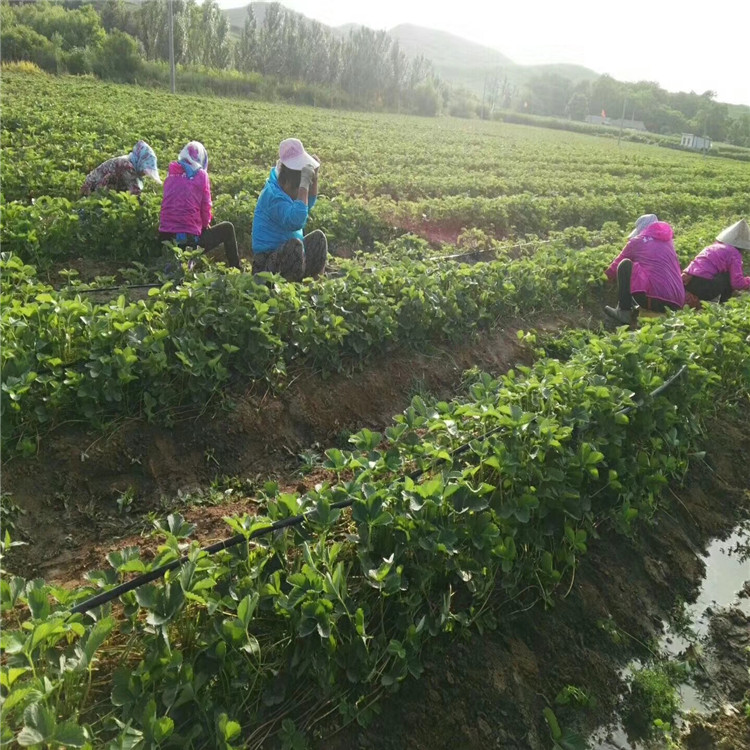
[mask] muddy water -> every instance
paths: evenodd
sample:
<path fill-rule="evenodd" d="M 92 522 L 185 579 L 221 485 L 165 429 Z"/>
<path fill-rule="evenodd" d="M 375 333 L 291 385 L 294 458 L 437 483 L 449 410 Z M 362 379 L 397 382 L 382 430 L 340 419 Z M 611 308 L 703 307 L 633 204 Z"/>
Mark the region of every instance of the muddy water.
<path fill-rule="evenodd" d="M 696 645 L 703 646 L 708 643 L 711 618 L 719 611 L 727 608 L 738 609 L 746 616 L 750 616 L 750 595 L 740 596 L 742 590 L 750 580 L 750 525 L 744 524 L 736 528 L 725 540 L 716 539 L 711 542 L 702 558 L 705 565 L 705 575 L 695 601 L 686 606 L 679 623 L 664 622 L 665 632 L 659 643 L 659 650 L 672 658 L 679 658 Z M 652 743 L 628 736 L 621 719 L 612 724 L 599 729 L 588 738 L 588 747 L 592 750 L 648 750 L 664 747 L 658 743 Z M 722 702 L 721 695 L 710 689 L 700 689 L 689 682 L 679 686 L 682 710 L 706 714 L 718 708 Z M 635 660 L 621 672 L 625 678 L 642 664 Z"/>

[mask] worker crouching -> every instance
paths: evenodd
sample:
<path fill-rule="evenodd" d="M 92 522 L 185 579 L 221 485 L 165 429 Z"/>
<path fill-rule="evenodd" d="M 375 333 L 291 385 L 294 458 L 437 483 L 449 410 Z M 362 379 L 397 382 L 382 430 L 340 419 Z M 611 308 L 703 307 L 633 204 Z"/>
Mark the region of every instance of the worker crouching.
<path fill-rule="evenodd" d="M 252 232 L 253 260 L 253 273 L 267 272 L 280 274 L 289 281 L 300 281 L 306 277 L 316 277 L 324 271 L 327 259 L 327 238 L 320 229 L 303 236 L 303 230 L 317 199 L 318 189 L 319 159 L 307 153 L 299 139 L 291 138 L 281 142 L 279 149 L 279 159 L 269 176 L 256 204 Z"/>

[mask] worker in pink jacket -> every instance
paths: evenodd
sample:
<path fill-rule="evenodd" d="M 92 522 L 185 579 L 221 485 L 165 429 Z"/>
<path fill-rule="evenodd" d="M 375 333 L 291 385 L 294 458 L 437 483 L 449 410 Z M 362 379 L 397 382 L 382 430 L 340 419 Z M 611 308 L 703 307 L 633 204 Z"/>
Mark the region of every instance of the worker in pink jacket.
<path fill-rule="evenodd" d="M 719 233 L 715 243 L 703 249 L 689 265 L 683 274 L 683 279 L 688 297 L 688 303 L 699 308 L 701 300 L 717 300 L 723 304 L 731 297 L 733 292 L 750 289 L 750 276 L 744 276 L 741 250 L 750 251 L 750 225 L 743 219 Z"/>
<path fill-rule="evenodd" d="M 605 312 L 619 324 L 632 324 L 637 318 L 639 306 L 660 313 L 668 309 L 679 310 L 685 305 L 685 292 L 682 280 L 680 264 L 673 245 L 673 230 L 668 223 L 659 221 L 656 215 L 649 214 L 639 217 L 625 247 L 605 272 L 610 281 L 618 280 L 618 305 L 614 308 L 606 305 Z"/>
<path fill-rule="evenodd" d="M 199 141 L 191 141 L 181 151 L 177 161 L 170 163 L 167 178 L 164 183 L 159 228 L 161 239 L 176 242 L 179 246 L 198 245 L 208 251 L 224 244 L 228 264 L 240 269 L 240 258 L 233 223 L 224 222 L 211 226 L 212 214 L 212 202 L 210 182 L 207 171 L 208 159 L 205 147 Z"/>

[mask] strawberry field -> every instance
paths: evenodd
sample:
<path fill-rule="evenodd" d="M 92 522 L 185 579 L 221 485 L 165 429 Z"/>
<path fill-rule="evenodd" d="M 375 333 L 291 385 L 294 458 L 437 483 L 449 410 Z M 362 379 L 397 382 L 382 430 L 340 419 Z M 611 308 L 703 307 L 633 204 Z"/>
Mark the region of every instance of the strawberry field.
<path fill-rule="evenodd" d="M 12 496 L 21 476 L 61 465 L 54 438 L 65 429 L 80 435 L 81 448 L 130 420 L 177 434 L 186 408 L 231 426 L 249 386 L 281 396 L 301 380 L 356 379 L 404 351 L 460 346 L 513 323 L 597 314 L 607 290 L 604 272 L 637 215 L 652 211 L 673 225 L 683 266 L 725 226 L 750 213 L 750 171 L 745 163 L 576 134 L 495 123 L 321 111 L 255 102 L 178 96 L 75 78 L 3 74 L 2 167 L 2 445 L 10 478 L 2 488 Z M 165 518 L 145 507 L 140 528 L 149 550 L 112 541 L 103 569 L 88 572 L 82 585 L 43 581 L 33 564 L 17 576 L 12 517 L 4 514 L 2 599 L 2 742 L 35 747 L 308 747 L 347 724 L 371 722 L 381 700 L 419 676 L 433 644 L 457 634 L 501 630 L 509 609 L 546 609 L 571 589 L 592 543 L 628 544 L 667 510 L 670 487 L 679 485 L 706 446 L 706 421 L 747 402 L 750 391 L 750 305 L 746 296 L 696 314 L 689 310 L 646 323 L 637 331 L 606 332 L 594 322 L 585 330 L 518 334 L 526 363 L 492 375 L 471 370 L 452 397 L 415 396 L 376 429 L 357 429 L 304 455 L 316 481 L 300 484 L 279 474 L 260 477 L 226 519 L 226 535 L 237 534 L 243 543 L 211 555 L 200 549 L 206 535 L 178 507 Z M 200 139 L 208 149 L 216 219 L 233 221 L 248 262 L 243 273 L 206 258 L 177 257 L 157 240 L 160 189 L 150 184 L 141 199 L 117 193 L 82 199 L 76 195 L 88 170 L 143 138 L 155 148 L 162 173 L 187 140 Z M 249 239 L 254 206 L 281 139 L 293 134 L 322 157 L 320 196 L 310 226 L 325 230 L 334 256 L 328 277 L 299 284 L 251 277 Z M 156 580 L 81 614 L 69 612 L 91 596 L 184 556 L 184 564 Z M 567 747 L 542 709 L 555 747 Z"/>

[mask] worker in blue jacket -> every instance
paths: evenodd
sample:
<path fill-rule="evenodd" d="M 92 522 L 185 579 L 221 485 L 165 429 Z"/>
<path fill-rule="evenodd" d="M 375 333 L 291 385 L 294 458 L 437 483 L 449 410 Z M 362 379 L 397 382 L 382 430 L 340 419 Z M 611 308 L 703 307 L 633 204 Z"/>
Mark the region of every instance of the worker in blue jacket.
<path fill-rule="evenodd" d="M 300 281 L 304 278 L 318 276 L 325 268 L 327 257 L 327 238 L 320 229 L 303 236 L 303 230 L 317 198 L 320 161 L 307 153 L 299 139 L 290 138 L 281 142 L 279 149 L 279 159 L 269 176 L 256 204 L 252 230 L 253 273 L 266 272 L 278 273 L 290 281 Z"/>

